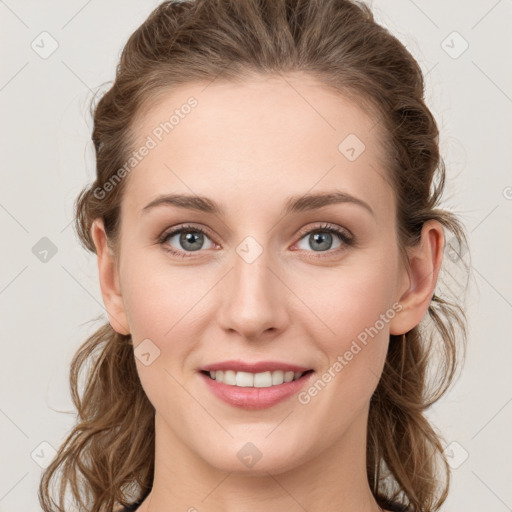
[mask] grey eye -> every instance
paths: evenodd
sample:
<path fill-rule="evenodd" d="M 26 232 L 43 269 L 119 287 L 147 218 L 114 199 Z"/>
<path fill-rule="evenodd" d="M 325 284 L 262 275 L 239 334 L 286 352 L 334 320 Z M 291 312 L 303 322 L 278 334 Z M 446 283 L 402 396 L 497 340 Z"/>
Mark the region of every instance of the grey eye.
<path fill-rule="evenodd" d="M 310 244 L 310 247 L 301 247 L 299 244 L 299 248 L 305 250 L 309 250 L 312 246 L 315 251 L 326 251 L 341 246 L 341 242 L 338 242 L 339 245 L 333 247 L 333 239 L 340 236 L 335 234 L 327 231 L 318 230 L 318 231 L 305 235 L 301 240 L 305 240 L 307 244 Z"/>
<path fill-rule="evenodd" d="M 166 239 L 166 243 L 171 245 L 171 240 L 178 237 L 178 246 L 171 246 L 177 250 L 181 250 L 189 252 L 197 251 L 203 248 L 211 248 L 213 244 L 206 234 L 196 229 L 186 228 L 188 229 L 181 229 L 172 233 L 170 233 Z M 211 245 L 208 247 L 204 247 L 205 240 L 209 240 Z"/>

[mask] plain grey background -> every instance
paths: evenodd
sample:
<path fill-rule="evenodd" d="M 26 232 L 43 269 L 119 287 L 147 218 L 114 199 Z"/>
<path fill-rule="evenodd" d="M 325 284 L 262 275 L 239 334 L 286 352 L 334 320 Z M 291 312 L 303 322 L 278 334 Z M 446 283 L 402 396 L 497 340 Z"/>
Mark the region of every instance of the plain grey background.
<path fill-rule="evenodd" d="M 94 164 L 89 106 L 94 91 L 107 89 L 125 41 L 159 2 L 82 0 L 45 2 L 0 0 L 1 61 L 0 88 L 2 154 L 1 158 L 0 217 L 2 232 L 2 263 L 0 267 L 1 347 L 0 398 L 0 512 L 40 511 L 36 495 L 42 468 L 74 424 L 74 412 L 69 393 L 68 376 L 70 360 L 78 347 L 106 319 L 99 287 L 95 256 L 81 248 L 72 228 L 72 204 L 79 191 L 94 178 Z M 474 278 L 468 295 L 469 334 L 467 359 L 459 380 L 446 396 L 428 414 L 445 439 L 453 468 L 452 489 L 443 510 L 471 512 L 512 510 L 511 464 L 512 384 L 511 362 L 512 248 L 510 224 L 512 205 L 511 145 L 512 140 L 511 1 L 374 0 L 372 4 L 377 20 L 391 30 L 410 50 L 426 73 L 427 101 L 441 128 L 441 149 L 447 165 L 448 180 L 444 206 L 459 214 L 468 230 Z"/>

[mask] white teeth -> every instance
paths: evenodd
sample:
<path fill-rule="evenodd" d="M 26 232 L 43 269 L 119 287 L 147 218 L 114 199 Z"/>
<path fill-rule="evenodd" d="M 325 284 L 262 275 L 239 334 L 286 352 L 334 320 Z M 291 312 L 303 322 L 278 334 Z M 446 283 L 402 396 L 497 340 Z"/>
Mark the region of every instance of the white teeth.
<path fill-rule="evenodd" d="M 246 372 L 236 372 L 236 381 L 235 385 L 241 387 L 253 387 L 254 385 L 254 374 L 253 374 Z M 222 382 L 227 383 L 225 379 Z"/>
<path fill-rule="evenodd" d="M 253 373 L 241 371 L 237 372 L 230 370 L 223 371 L 218 370 L 209 372 L 211 378 L 228 385 L 231 385 L 241 387 L 269 387 L 296 380 L 302 376 L 304 372 L 282 371 L 278 370 L 272 372 L 268 371 L 254 374 Z"/>
<path fill-rule="evenodd" d="M 272 385 L 278 385 L 283 383 L 284 381 L 284 373 L 281 371 L 274 371 L 272 374 Z"/>
<path fill-rule="evenodd" d="M 228 371 L 224 371 L 222 379 L 223 382 L 230 385 L 236 385 L 236 372 L 235 372 L 231 370 L 226 370 Z"/>

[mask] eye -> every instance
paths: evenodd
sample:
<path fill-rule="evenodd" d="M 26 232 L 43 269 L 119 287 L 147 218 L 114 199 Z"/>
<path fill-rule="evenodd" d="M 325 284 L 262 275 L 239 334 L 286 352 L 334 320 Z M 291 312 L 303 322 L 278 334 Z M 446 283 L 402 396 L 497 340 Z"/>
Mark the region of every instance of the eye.
<path fill-rule="evenodd" d="M 354 239 L 349 235 L 347 231 L 332 225 L 326 224 L 308 231 L 304 235 L 301 239 L 305 241 L 305 245 L 315 248 L 313 252 L 336 252 L 337 249 L 342 250 L 348 246 L 354 245 Z M 338 246 L 334 247 L 335 251 L 331 251 L 333 243 L 333 234 L 341 241 Z M 308 250 L 308 247 L 298 247 L 301 249 Z"/>
<path fill-rule="evenodd" d="M 176 256 L 184 258 L 191 257 L 193 252 L 199 252 L 203 248 L 211 248 L 215 245 L 208 236 L 204 229 L 191 225 L 185 225 L 168 232 L 164 233 L 158 240 L 165 250 Z M 336 226 L 328 224 L 320 226 L 302 233 L 300 242 L 305 238 L 305 243 L 314 248 L 313 252 L 336 252 L 345 249 L 349 246 L 355 245 L 355 239 L 345 230 Z M 333 242 L 333 233 L 339 239 L 339 244 L 331 251 Z M 210 241 L 208 246 L 204 247 L 205 239 Z M 177 239 L 173 242 L 179 246 L 178 247 L 171 245 L 173 238 Z M 302 250 L 309 250 L 308 247 L 298 247 Z"/>
<path fill-rule="evenodd" d="M 205 237 L 209 239 L 205 231 L 199 227 L 191 226 L 181 226 L 181 227 L 170 232 L 164 233 L 158 242 L 163 245 L 164 249 L 179 257 L 187 257 L 191 256 L 186 252 L 196 252 L 203 248 Z M 177 238 L 175 242 L 179 247 L 177 248 L 170 246 L 170 244 L 173 238 Z M 210 241 L 211 245 L 205 248 L 211 248 L 214 244 Z"/>

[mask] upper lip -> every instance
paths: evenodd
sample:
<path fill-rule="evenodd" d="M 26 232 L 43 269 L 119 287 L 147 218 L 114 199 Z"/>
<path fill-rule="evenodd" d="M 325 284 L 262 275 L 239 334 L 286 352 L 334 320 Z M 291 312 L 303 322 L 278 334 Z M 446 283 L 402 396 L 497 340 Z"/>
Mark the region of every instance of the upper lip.
<path fill-rule="evenodd" d="M 252 363 L 244 362 L 239 360 L 238 359 L 209 364 L 199 369 L 203 371 L 213 371 L 220 370 L 224 371 L 228 370 L 239 371 L 243 371 L 251 373 L 258 373 L 268 371 L 273 371 L 277 370 L 299 372 L 304 372 L 310 370 L 310 368 L 282 362 L 274 361 L 263 361 Z"/>

